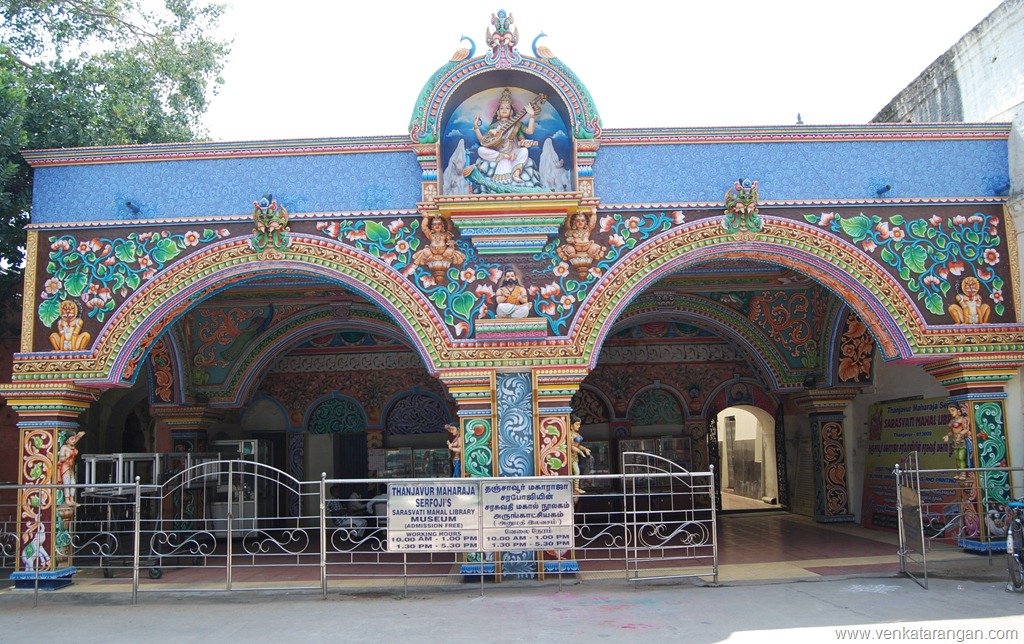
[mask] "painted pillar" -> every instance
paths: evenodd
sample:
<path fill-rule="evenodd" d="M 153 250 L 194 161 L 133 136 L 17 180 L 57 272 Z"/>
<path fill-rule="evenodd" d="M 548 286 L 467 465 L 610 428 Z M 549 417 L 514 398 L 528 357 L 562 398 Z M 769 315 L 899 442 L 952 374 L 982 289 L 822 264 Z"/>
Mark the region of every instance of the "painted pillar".
<path fill-rule="evenodd" d="M 957 357 L 926 365 L 925 370 L 938 380 L 949 392 L 949 406 L 963 410 L 968 420 L 967 468 L 1006 468 L 1009 462 L 1005 401 L 1005 385 L 1018 371 L 1022 363 L 1018 355 L 1002 356 Z M 1012 494 L 1012 482 L 1007 471 L 958 476 L 965 536 L 960 537 L 960 546 L 970 550 L 988 551 L 991 534 L 985 518 L 992 512 L 1002 513 Z"/>
<path fill-rule="evenodd" d="M 208 448 L 208 429 L 223 421 L 226 412 L 202 406 L 155 406 L 151 408 L 156 421 L 156 453 L 180 452 L 205 452 Z"/>
<path fill-rule="evenodd" d="M 538 368 L 533 371 L 533 375 L 537 414 L 536 455 L 536 474 L 542 476 L 565 476 L 571 473 L 572 457 L 569 441 L 569 417 L 572 412 L 572 399 L 587 374 L 587 370 L 579 368 L 562 367 L 558 368 Z"/>
<path fill-rule="evenodd" d="M 175 453 L 206 452 L 208 448 L 207 435 L 210 427 L 223 420 L 225 412 L 200 406 L 163 406 L 151 408 L 156 422 L 156 453 Z M 161 483 L 171 481 L 171 493 L 163 498 L 163 516 L 169 520 L 169 525 L 162 526 L 166 530 L 192 530 L 205 504 L 205 488 L 193 489 L 182 485 L 172 479 L 184 471 L 186 464 L 185 460 L 168 459 L 162 463 Z"/>
<path fill-rule="evenodd" d="M 474 477 L 567 476 L 571 471 L 569 440 L 569 418 L 572 398 L 586 374 L 586 369 L 558 367 L 511 372 L 499 372 L 492 370 L 471 370 L 446 372 L 439 376 L 457 403 L 462 441 L 462 476 Z M 483 564 L 486 575 L 496 570 L 502 576 L 517 578 L 534 578 L 539 573 L 536 562 L 542 558 L 532 551 L 502 552 L 498 569 L 489 559 Z M 468 565 L 478 568 L 463 570 L 467 573 L 479 572 L 479 563 L 470 555 Z M 563 571 L 568 569 L 567 564 L 551 561 L 552 570 L 561 565 Z M 564 559 L 564 553 L 551 553 L 551 559 Z"/>
<path fill-rule="evenodd" d="M 439 378 L 445 385 L 458 406 L 459 432 L 462 447 L 461 460 L 461 476 L 489 477 L 497 475 L 497 464 L 496 455 L 497 445 L 494 427 L 494 411 L 495 371 L 486 369 L 474 369 L 470 370 L 453 370 L 439 374 Z"/>
<path fill-rule="evenodd" d="M 461 446 L 460 467 L 462 477 L 488 477 L 497 475 L 497 442 L 495 428 L 495 389 L 496 373 L 492 370 L 480 369 L 446 371 L 437 376 L 445 385 L 458 406 L 458 428 Z M 460 569 L 461 574 L 495 575 L 498 570 L 491 553 L 467 553 Z"/>
<path fill-rule="evenodd" d="M 796 396 L 795 401 L 802 411 L 809 414 L 812 437 L 812 452 L 815 486 L 815 520 L 823 523 L 852 522 L 854 518 L 850 506 L 845 438 L 845 412 L 847 405 L 860 393 L 858 388 L 832 388 L 827 390 L 810 389 Z"/>
<path fill-rule="evenodd" d="M 98 397 L 97 391 L 69 384 L 4 385 L 0 390 L 12 409 L 18 413 L 22 464 L 19 471 L 19 484 L 26 487 L 19 492 L 17 567 L 11 577 L 19 587 L 30 587 L 38 576 L 41 587 L 54 588 L 69 584 L 76 570 L 73 565 L 73 535 L 76 510 L 81 501 L 74 487 L 30 487 L 76 483 L 75 468 L 78 453 L 77 443 L 84 433 L 79 430 L 79 417 Z"/>

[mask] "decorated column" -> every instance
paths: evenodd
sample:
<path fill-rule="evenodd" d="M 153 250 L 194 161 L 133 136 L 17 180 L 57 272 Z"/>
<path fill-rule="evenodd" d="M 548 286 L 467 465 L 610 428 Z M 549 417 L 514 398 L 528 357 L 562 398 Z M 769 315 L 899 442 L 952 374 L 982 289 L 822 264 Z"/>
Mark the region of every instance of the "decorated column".
<path fill-rule="evenodd" d="M 809 414 L 812 434 L 812 453 L 815 487 L 815 520 L 822 523 L 851 522 L 854 518 L 850 506 L 845 438 L 845 411 L 847 406 L 859 393 L 859 388 L 836 388 L 828 389 L 809 389 L 795 398 L 800 409 Z"/>
<path fill-rule="evenodd" d="M 38 581 L 40 587 L 57 588 L 70 584 L 76 570 L 73 564 L 73 535 L 76 510 L 81 503 L 76 488 L 75 468 L 79 441 L 84 435 L 79 426 L 79 416 L 96 400 L 98 392 L 69 384 L 49 384 L 3 385 L 0 390 L 12 409 L 18 412 L 22 463 L 19 473 L 19 484 L 24 486 L 19 495 L 18 530 L 19 538 L 15 571 L 12 575 L 17 587 L 31 587 Z"/>
<path fill-rule="evenodd" d="M 1009 462 L 1008 445 L 1006 432 L 1005 385 L 1018 371 L 1022 364 L 1019 354 L 957 357 L 926 365 L 925 369 L 945 387 L 950 395 L 948 402 L 953 448 L 960 468 L 1006 468 Z M 984 519 L 989 512 L 999 512 L 1011 498 L 1012 483 L 1008 472 L 987 472 L 982 474 L 964 473 L 957 475 L 964 529 L 958 545 L 969 550 L 989 550 L 993 537 L 1002 536 L 989 534 L 989 527 Z"/>
<path fill-rule="evenodd" d="M 485 369 L 453 370 L 438 375 L 457 404 L 459 421 L 456 435 L 450 446 L 454 445 L 458 451 L 453 450 L 453 458 L 460 460 L 461 476 L 487 477 L 496 475 L 496 436 L 494 430 L 494 406 L 495 372 Z"/>
<path fill-rule="evenodd" d="M 536 436 L 536 474 L 543 476 L 550 476 L 568 475 L 573 473 L 573 459 L 569 418 L 572 411 L 572 399 L 588 372 L 582 368 L 563 367 L 563 368 L 537 369 L 533 371 L 535 396 L 537 403 L 538 430 Z"/>
<path fill-rule="evenodd" d="M 224 412 L 200 406 L 166 407 L 153 407 L 153 414 L 156 419 L 155 451 L 159 453 L 178 453 L 205 452 L 208 448 L 207 436 L 209 428 L 224 419 Z M 170 524 L 163 527 L 167 530 L 193 530 L 205 501 L 205 488 L 194 490 L 186 486 L 174 484 L 170 495 L 163 499 L 163 516 L 171 518 Z M 164 462 L 165 471 L 161 472 L 162 482 L 167 481 L 184 470 L 187 461 L 183 458 Z"/>

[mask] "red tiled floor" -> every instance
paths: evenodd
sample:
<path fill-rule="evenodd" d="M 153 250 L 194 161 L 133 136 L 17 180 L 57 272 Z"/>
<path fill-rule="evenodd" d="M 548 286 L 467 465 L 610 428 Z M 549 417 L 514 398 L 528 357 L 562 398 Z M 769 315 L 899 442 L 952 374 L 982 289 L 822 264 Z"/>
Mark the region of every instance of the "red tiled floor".
<path fill-rule="evenodd" d="M 811 523 L 806 519 L 783 513 L 765 514 L 725 515 L 720 518 L 718 526 L 719 558 L 721 564 L 767 563 L 772 562 L 889 555 L 895 554 L 897 550 L 895 545 L 881 541 L 882 535 L 863 529 L 855 529 L 848 532 L 839 531 L 834 528 Z M 860 537 L 852 532 L 861 532 Z"/>

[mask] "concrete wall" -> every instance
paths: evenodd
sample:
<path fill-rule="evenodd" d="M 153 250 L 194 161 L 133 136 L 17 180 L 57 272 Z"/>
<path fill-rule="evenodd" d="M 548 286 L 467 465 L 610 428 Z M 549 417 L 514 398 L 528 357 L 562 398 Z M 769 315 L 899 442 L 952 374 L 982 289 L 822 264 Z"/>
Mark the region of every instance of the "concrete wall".
<path fill-rule="evenodd" d="M 891 122 L 1009 122 L 1024 103 L 1024 0 L 1007 0 L 926 69 L 871 120 L 876 123 Z"/>

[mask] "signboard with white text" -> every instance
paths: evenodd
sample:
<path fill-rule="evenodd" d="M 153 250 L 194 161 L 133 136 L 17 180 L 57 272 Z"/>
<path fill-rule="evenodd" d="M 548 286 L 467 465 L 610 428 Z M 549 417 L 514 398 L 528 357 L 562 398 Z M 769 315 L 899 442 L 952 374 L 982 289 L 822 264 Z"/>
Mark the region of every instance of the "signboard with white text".
<path fill-rule="evenodd" d="M 518 481 L 511 479 L 499 482 L 459 481 L 410 481 L 389 484 L 387 520 L 388 550 L 397 552 L 547 550 L 561 551 L 571 549 L 573 542 L 573 511 L 571 481 Z"/>

